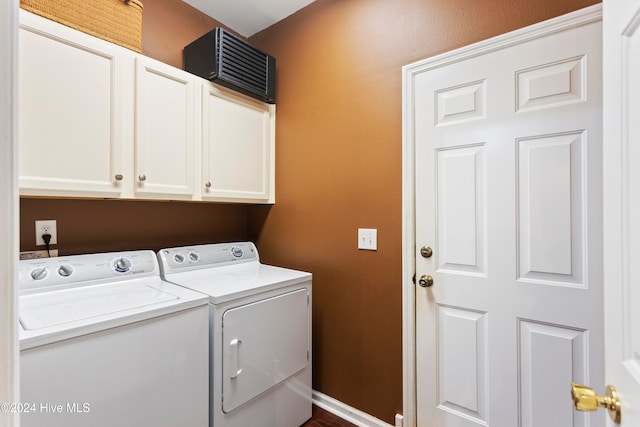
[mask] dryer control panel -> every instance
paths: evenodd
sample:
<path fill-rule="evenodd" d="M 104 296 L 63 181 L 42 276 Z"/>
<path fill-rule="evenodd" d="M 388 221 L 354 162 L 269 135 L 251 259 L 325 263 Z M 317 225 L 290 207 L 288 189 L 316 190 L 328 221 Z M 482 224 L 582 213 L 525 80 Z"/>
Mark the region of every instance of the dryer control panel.
<path fill-rule="evenodd" d="M 163 249 L 158 253 L 160 264 L 164 274 L 181 271 L 193 270 L 203 268 L 208 268 L 242 262 L 256 262 L 260 260 L 255 245 L 251 242 L 232 242 L 230 243 L 224 243 L 200 245 Z"/>

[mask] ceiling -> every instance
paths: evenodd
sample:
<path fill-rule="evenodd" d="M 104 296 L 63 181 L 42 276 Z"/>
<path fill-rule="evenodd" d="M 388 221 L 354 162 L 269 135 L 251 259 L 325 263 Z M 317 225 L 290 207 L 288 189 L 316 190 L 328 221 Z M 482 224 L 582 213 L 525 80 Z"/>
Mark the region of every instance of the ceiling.
<path fill-rule="evenodd" d="M 308 5 L 315 0 L 182 0 L 187 3 L 245 37 L 249 37 L 283 19 Z"/>

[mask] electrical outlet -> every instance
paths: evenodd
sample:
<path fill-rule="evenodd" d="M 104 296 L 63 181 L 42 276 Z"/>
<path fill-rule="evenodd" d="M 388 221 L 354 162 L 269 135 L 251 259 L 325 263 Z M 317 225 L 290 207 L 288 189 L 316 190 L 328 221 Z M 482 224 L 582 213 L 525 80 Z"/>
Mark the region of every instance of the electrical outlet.
<path fill-rule="evenodd" d="M 51 236 L 50 245 L 54 245 L 57 244 L 57 229 L 56 220 L 36 220 L 35 224 L 36 246 L 45 246 L 46 244 L 41 236 L 44 234 L 50 234 Z"/>
<path fill-rule="evenodd" d="M 366 229 L 358 228 L 358 249 L 370 250 L 377 251 L 377 229 Z"/>

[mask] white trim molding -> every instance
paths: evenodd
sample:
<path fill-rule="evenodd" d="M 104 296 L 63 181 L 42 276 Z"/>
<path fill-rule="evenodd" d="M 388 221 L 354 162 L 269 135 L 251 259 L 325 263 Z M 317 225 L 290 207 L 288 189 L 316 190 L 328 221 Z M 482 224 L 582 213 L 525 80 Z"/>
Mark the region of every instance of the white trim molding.
<path fill-rule="evenodd" d="M 19 350 L 17 326 L 17 291 L 16 287 L 18 252 L 18 208 L 16 122 L 15 109 L 16 99 L 15 84 L 17 61 L 18 0 L 0 1 L 0 362 L 0 403 L 19 402 Z M 0 411 L 0 425 L 10 427 L 19 425 L 18 413 L 9 411 Z"/>
<path fill-rule="evenodd" d="M 315 390 L 312 390 L 312 402 L 317 406 L 335 415 L 360 427 L 393 427 L 393 426 L 366 413 L 343 403 L 329 396 Z"/>
<path fill-rule="evenodd" d="M 413 280 L 416 262 L 415 219 L 415 157 L 413 108 L 414 104 L 414 81 L 417 75 L 435 69 L 539 38 L 602 20 L 602 4 L 598 4 L 580 10 L 451 51 L 404 66 L 402 70 L 402 132 L 403 194 L 402 213 L 403 222 L 402 229 L 402 258 L 403 350 L 403 427 L 417 427 L 416 351 L 415 328 L 416 313 L 415 308 L 416 300 Z"/>

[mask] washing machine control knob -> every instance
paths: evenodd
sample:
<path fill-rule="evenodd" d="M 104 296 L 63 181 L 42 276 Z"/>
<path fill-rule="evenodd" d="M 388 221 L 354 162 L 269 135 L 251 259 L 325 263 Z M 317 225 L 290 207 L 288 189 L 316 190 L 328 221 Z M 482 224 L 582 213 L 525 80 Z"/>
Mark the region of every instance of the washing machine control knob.
<path fill-rule="evenodd" d="M 241 258 L 244 254 L 242 248 L 235 246 L 231 248 L 231 254 L 236 258 Z"/>
<path fill-rule="evenodd" d="M 73 272 L 73 267 L 68 265 L 61 265 L 58 269 L 58 274 L 63 277 L 67 277 L 71 275 Z"/>
<path fill-rule="evenodd" d="M 197 262 L 199 259 L 199 254 L 194 252 L 190 252 L 188 256 L 189 256 L 189 260 L 193 262 Z"/>
<path fill-rule="evenodd" d="M 131 268 L 132 264 L 130 260 L 124 257 L 120 257 L 114 261 L 114 269 L 116 272 L 123 273 L 128 272 Z"/>
<path fill-rule="evenodd" d="M 181 254 L 175 254 L 174 256 L 174 260 L 179 263 L 185 262 L 184 261 L 184 256 Z"/>
<path fill-rule="evenodd" d="M 47 269 L 45 268 L 37 268 L 32 271 L 31 272 L 31 277 L 35 280 L 41 280 L 47 277 L 48 273 Z"/>

